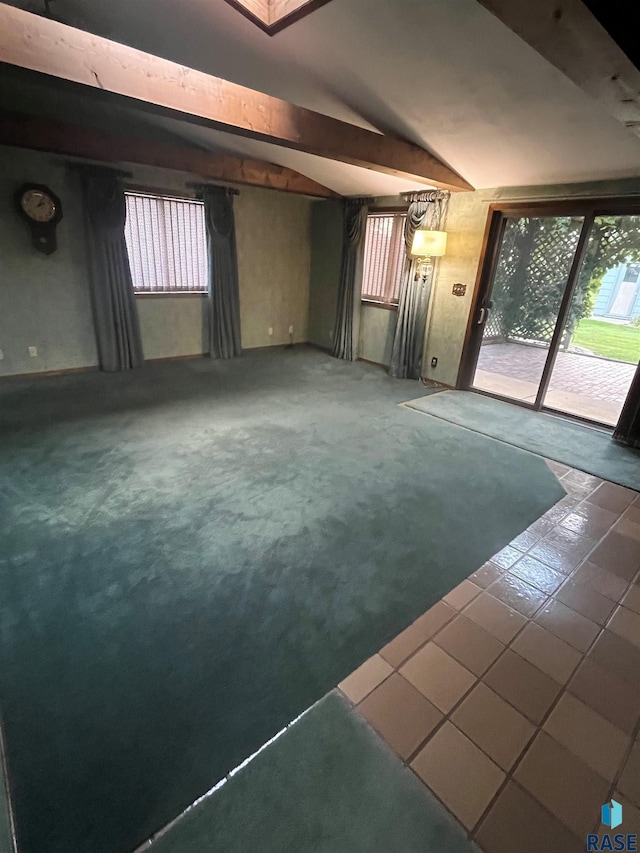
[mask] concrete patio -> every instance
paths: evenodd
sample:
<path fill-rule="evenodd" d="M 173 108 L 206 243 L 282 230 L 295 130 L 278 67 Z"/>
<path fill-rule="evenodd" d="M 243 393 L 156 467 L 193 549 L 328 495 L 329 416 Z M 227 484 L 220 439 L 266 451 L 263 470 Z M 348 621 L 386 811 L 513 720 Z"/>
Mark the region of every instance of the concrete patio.
<path fill-rule="evenodd" d="M 617 423 L 633 376 L 636 368 L 635 364 L 610 360 L 596 356 L 560 351 L 558 355 L 545 401 L 546 406 L 612 426 Z M 535 400 L 549 348 L 513 343 L 483 343 L 473 384 L 476 388 L 527 402 Z"/>

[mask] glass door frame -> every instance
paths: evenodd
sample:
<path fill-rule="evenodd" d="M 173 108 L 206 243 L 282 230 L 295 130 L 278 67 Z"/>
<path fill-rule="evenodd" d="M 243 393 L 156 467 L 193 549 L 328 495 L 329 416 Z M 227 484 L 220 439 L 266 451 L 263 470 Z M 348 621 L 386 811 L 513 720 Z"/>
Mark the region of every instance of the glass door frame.
<path fill-rule="evenodd" d="M 456 388 L 482 394 L 532 410 L 550 412 L 608 430 L 612 427 L 544 405 L 544 401 L 560 347 L 562 336 L 587 246 L 591 227 L 596 217 L 602 215 L 640 215 L 640 198 L 612 197 L 606 198 L 527 202 L 490 203 L 471 309 L 468 320 Z M 505 228 L 508 220 L 527 216 L 536 217 L 572 216 L 584 218 L 546 360 L 535 401 L 528 402 L 474 387 L 473 382 L 481 347 L 485 323 L 490 306 L 492 285 L 499 259 Z"/>

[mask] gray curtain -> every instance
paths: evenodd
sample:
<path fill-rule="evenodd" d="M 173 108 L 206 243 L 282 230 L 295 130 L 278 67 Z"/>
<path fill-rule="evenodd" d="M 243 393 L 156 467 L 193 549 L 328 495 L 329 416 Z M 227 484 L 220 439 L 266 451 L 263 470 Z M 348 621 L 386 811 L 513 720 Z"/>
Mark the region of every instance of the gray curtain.
<path fill-rule="evenodd" d="M 426 279 L 416 278 L 416 265 L 411 256 L 411 251 L 414 234 L 418 229 L 441 230 L 446 216 L 446 207 L 450 193 L 442 191 L 430 191 L 412 197 L 406 218 L 404 235 L 406 255 L 405 270 L 400 290 L 396 325 L 389 369 L 390 375 L 399 378 L 420 379 L 421 373 L 427 315 L 433 272 Z"/>
<path fill-rule="evenodd" d="M 81 172 L 90 271 L 89 280 L 98 353 L 101 370 L 107 371 L 123 371 L 141 366 L 144 362 L 138 315 L 124 233 L 126 214 L 125 196 L 119 173 L 100 167 L 85 167 Z"/>
<path fill-rule="evenodd" d="M 212 358 L 228 359 L 241 355 L 240 307 L 236 239 L 232 196 L 225 187 L 206 187 L 203 192 L 207 237 L 209 271 L 208 276 L 209 338 L 210 347 L 209 352 Z"/>
<path fill-rule="evenodd" d="M 345 202 L 343 213 L 343 244 L 341 270 L 338 294 L 338 301 L 332 353 L 334 357 L 349 361 L 356 360 L 358 356 L 359 323 L 365 239 L 368 204 L 369 199 L 352 199 Z"/>
<path fill-rule="evenodd" d="M 626 399 L 621 415 L 613 435 L 614 440 L 619 443 L 634 448 L 640 449 L 640 362 L 639 362 Z"/>

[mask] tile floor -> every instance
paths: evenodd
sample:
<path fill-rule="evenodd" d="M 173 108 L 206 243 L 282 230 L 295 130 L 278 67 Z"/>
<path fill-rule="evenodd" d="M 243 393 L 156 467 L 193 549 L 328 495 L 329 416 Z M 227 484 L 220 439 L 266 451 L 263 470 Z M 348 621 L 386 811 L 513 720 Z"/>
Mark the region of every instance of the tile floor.
<path fill-rule="evenodd" d="M 566 497 L 339 685 L 366 719 L 452 813 L 485 853 L 571 853 L 585 850 L 587 833 L 606 831 L 600 824 L 600 806 L 612 797 L 624 805 L 624 821 L 618 832 L 640 832 L 640 494 L 553 462 L 547 462 L 566 489 Z"/>

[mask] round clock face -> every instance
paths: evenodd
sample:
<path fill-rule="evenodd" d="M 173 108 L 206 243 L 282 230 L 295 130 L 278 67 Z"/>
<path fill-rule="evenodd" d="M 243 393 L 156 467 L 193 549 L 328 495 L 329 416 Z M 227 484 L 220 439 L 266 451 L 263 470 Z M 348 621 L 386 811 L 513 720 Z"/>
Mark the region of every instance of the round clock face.
<path fill-rule="evenodd" d="M 45 223 L 53 219 L 56 213 L 56 205 L 53 199 L 43 191 L 34 189 L 30 189 L 25 191 L 20 200 L 20 205 L 27 216 L 36 222 Z"/>

